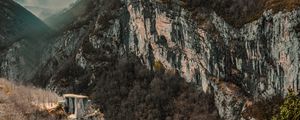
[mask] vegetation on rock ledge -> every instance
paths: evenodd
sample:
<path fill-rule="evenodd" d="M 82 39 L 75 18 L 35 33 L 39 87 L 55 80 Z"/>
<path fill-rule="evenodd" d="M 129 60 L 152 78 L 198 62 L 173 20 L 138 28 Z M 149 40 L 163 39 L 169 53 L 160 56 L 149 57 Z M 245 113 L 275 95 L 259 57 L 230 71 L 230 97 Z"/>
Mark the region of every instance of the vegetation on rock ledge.
<path fill-rule="evenodd" d="M 300 118 L 300 97 L 295 94 L 295 93 L 290 91 L 285 99 L 283 104 L 280 107 L 280 113 L 272 118 L 272 120 L 299 120 Z"/>

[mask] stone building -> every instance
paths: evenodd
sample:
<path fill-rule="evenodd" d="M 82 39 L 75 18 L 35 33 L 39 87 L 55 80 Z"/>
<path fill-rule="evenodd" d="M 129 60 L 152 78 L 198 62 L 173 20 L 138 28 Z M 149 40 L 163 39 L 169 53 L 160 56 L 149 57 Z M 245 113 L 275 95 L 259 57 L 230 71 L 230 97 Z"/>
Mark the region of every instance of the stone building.
<path fill-rule="evenodd" d="M 64 94 L 63 96 L 65 101 L 64 102 L 64 107 L 65 111 L 69 116 L 69 118 L 74 119 L 82 118 L 86 115 L 87 111 L 88 103 L 88 98 L 87 96 L 71 94 Z"/>

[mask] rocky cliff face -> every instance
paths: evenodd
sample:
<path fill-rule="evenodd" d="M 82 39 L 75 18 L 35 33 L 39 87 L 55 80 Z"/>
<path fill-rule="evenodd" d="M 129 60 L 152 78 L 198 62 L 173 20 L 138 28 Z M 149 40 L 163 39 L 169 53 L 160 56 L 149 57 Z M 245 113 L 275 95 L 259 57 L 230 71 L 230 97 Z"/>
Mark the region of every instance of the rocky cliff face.
<path fill-rule="evenodd" d="M 110 49 L 101 54 L 114 55 L 121 57 L 128 53 L 132 53 L 139 57 L 142 63 L 146 65 L 150 70 L 154 70 L 155 63 L 161 63 L 166 69 L 176 71 L 188 82 L 195 84 L 199 90 L 211 93 L 215 95 L 215 102 L 221 117 L 225 119 L 240 119 L 242 110 L 246 107 L 245 103 L 257 98 L 266 98 L 278 94 L 284 94 L 289 87 L 297 89 L 299 85 L 298 78 L 298 66 L 299 62 L 298 58 L 299 20 L 299 13 L 297 9 L 291 12 L 281 12 L 274 14 L 270 11 L 265 11 L 262 17 L 239 28 L 235 28 L 228 24 L 220 17 L 213 12 L 209 13 L 202 13 L 206 16 L 206 20 L 202 22 L 196 21 L 191 17 L 191 13 L 177 4 L 166 5 L 156 1 L 146 1 L 142 2 L 129 0 L 127 1 L 122 1 L 122 5 L 116 11 L 109 15 L 107 11 L 95 10 L 100 13 L 91 16 L 92 22 L 81 28 L 74 31 L 68 31 L 60 40 L 68 43 L 62 49 L 76 52 L 69 60 L 75 60 L 79 70 L 90 71 L 98 66 L 90 60 L 95 53 L 84 53 L 86 49 L 92 49 L 96 51 L 105 48 Z M 94 73 L 84 77 L 91 82 L 96 79 Z M 73 45 L 67 42 L 73 43 L 78 42 L 78 48 L 72 49 L 65 49 Z M 50 86 L 54 87 L 56 79 L 51 79 Z M 68 78 L 77 80 L 82 76 L 78 78 Z M 80 37 L 73 37 L 78 35 L 83 35 Z"/>
<path fill-rule="evenodd" d="M 60 91 L 76 91 L 81 92 L 95 87 L 98 81 L 104 79 L 98 71 L 105 71 L 109 65 L 114 66 L 111 61 L 117 60 L 121 60 L 131 55 L 137 56 L 139 62 L 146 66 L 149 70 L 154 72 L 158 70 L 157 66 L 161 66 L 172 73 L 177 74 L 187 82 L 192 84 L 198 90 L 214 95 L 215 105 L 221 118 L 226 119 L 242 119 L 241 112 L 246 109 L 250 103 L 260 99 L 266 99 L 276 95 L 283 95 L 287 92 L 288 88 L 298 89 L 300 83 L 298 79 L 299 71 L 299 50 L 300 11 L 296 9 L 290 11 L 273 13 L 272 10 L 264 11 L 262 16 L 256 20 L 243 25 L 239 28 L 229 24 L 221 17 L 212 11 L 202 9 L 196 17 L 202 18 L 200 22 L 188 8 L 182 7 L 181 2 L 176 2 L 165 4 L 161 1 L 151 0 L 140 1 L 134 0 L 114 0 L 110 1 L 100 0 L 95 0 L 90 3 L 86 13 L 73 22 L 63 33 L 54 39 L 55 43 L 48 51 L 50 57 L 44 65 L 36 75 L 34 79 L 38 84 Z"/>

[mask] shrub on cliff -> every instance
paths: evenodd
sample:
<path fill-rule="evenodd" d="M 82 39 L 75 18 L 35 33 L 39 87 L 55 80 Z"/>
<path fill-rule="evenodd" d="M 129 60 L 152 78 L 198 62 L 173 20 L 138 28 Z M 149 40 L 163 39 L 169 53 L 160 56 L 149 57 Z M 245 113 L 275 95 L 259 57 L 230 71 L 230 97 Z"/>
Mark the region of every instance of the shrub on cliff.
<path fill-rule="evenodd" d="M 272 120 L 299 120 L 300 118 L 300 97 L 298 96 L 293 92 L 289 92 L 288 95 L 284 101 L 283 105 L 281 105 L 280 109 L 280 113 L 272 118 Z"/>
<path fill-rule="evenodd" d="M 133 56 L 127 58 L 123 58 L 119 60 L 106 62 L 108 66 L 104 65 L 98 68 L 96 73 L 97 81 L 91 96 L 103 111 L 107 120 L 108 119 L 119 120 L 119 119 L 126 120 L 166 120 L 218 120 L 219 118 L 216 108 L 214 104 L 214 99 L 212 95 L 206 94 L 196 90 L 192 84 L 187 83 L 174 71 L 165 70 L 161 62 L 157 61 L 153 64 L 154 71 L 149 70 L 138 61 L 140 60 Z"/>
<path fill-rule="evenodd" d="M 276 115 L 280 111 L 280 107 L 283 103 L 284 100 L 283 100 L 282 96 L 278 95 L 276 96 L 274 96 L 268 99 L 264 99 L 259 101 L 254 102 L 253 105 L 249 106 L 242 114 L 243 117 L 246 118 L 253 118 L 257 120 L 268 120 L 272 118 L 272 116 Z"/>

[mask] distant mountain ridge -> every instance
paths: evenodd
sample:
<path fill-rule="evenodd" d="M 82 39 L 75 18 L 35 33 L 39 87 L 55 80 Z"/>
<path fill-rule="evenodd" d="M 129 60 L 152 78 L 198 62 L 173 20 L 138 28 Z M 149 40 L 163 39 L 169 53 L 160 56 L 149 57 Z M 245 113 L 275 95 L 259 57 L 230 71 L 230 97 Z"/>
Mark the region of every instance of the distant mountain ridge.
<path fill-rule="evenodd" d="M 77 0 L 13 0 L 15 1 L 23 6 L 41 19 L 45 19 L 54 14 L 66 8 L 71 4 Z"/>
<path fill-rule="evenodd" d="M 91 2 L 91 0 L 77 0 L 75 3 L 71 4 L 69 8 L 65 8 L 65 9 L 56 13 L 49 17 L 44 20 L 46 24 L 52 28 L 52 29 L 56 30 L 60 30 L 65 28 L 71 26 L 71 25 L 74 21 L 77 22 L 81 20 L 78 20 L 82 18 L 80 17 L 84 15 L 82 14 L 86 14 L 88 8 L 87 8 Z"/>
<path fill-rule="evenodd" d="M 36 35 L 39 34 L 43 36 L 44 35 L 48 34 L 51 30 L 46 24 L 30 12 L 12 0 L 1 0 L 0 3 L 0 27 L 1 25 L 0 32 L 0 48 L 3 48 L 2 49 L 11 45 L 15 42 L 20 40 L 23 38 L 36 38 Z"/>
<path fill-rule="evenodd" d="M 24 6 L 25 8 L 31 11 L 34 11 L 37 16 L 38 16 L 42 19 L 45 19 L 51 16 L 52 15 L 53 15 L 58 12 L 59 12 L 59 10 L 55 10 L 54 8 L 54 10 L 50 8 L 35 6 Z"/>
<path fill-rule="evenodd" d="M 47 50 L 48 46 L 51 46 L 51 40 L 47 38 L 53 34 L 52 29 L 48 27 L 45 23 L 23 7 L 12 0 L 1 0 L 0 3 L 0 64 L 0 77 L 6 77 L 12 80 L 20 80 L 20 78 L 24 80 L 24 82 L 29 79 L 34 75 L 37 68 L 43 62 L 42 58 L 44 58 L 45 51 Z"/>

